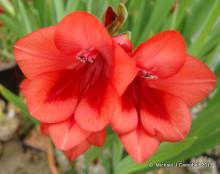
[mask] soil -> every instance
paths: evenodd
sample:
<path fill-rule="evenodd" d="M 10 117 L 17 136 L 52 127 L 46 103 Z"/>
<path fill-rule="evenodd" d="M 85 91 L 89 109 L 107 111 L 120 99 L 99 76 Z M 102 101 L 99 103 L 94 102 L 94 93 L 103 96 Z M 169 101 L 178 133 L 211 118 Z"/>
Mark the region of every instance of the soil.
<path fill-rule="evenodd" d="M 0 146 L 2 146 L 0 149 L 1 149 L 0 162 L 0 174 L 50 174 L 48 167 L 47 159 L 47 155 L 45 152 L 35 151 L 37 150 L 27 149 L 25 150 L 18 141 L 13 140 L 8 142 L 1 145 Z"/>

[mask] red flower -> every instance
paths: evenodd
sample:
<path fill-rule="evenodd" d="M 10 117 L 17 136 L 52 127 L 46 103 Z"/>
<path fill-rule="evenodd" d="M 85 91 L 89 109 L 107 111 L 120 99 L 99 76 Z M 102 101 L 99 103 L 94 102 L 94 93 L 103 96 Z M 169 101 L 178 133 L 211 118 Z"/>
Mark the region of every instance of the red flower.
<path fill-rule="evenodd" d="M 118 134 L 128 153 L 138 162 L 142 162 L 149 158 L 157 149 L 161 141 L 178 141 L 184 139 L 189 131 L 191 123 L 189 108 L 197 103 L 210 93 L 214 86 L 216 81 L 214 74 L 210 71 L 206 65 L 197 59 L 187 55 L 185 43 L 181 35 L 173 30 L 160 33 L 141 45 L 132 54 L 132 43 L 122 35 L 111 38 L 103 25 L 93 16 L 84 12 L 75 12 L 65 17 L 58 25 L 41 29 L 30 34 L 19 40 L 13 47 L 17 62 L 26 77 L 25 81 L 21 84 L 21 89 L 26 99 L 29 110 L 34 117 L 42 122 L 42 132 L 49 134 L 57 147 L 65 151 L 69 158 L 73 159 L 85 151 L 92 145 L 100 146 L 104 144 L 106 135 L 105 128 L 110 122 Z M 112 21 L 114 17 L 109 10 L 110 17 L 108 23 Z"/>
<path fill-rule="evenodd" d="M 0 15 L 4 13 L 5 13 L 5 9 L 4 8 L 0 6 Z"/>
<path fill-rule="evenodd" d="M 103 130 L 101 131 L 100 131 L 93 133 L 86 139 L 76 146 L 75 145 L 72 149 L 65 151 L 66 154 L 69 159 L 69 160 L 73 160 L 81 154 L 83 153 L 91 147 L 91 145 L 99 146 L 103 146 L 105 142 L 106 134 L 107 133 Z"/>
<path fill-rule="evenodd" d="M 81 143 L 89 142 L 96 145 L 96 141 L 92 142 L 89 137 L 97 135 L 95 132 L 102 131 L 110 121 L 115 110 L 118 100 L 118 95 L 121 95 L 135 76 L 135 61 L 129 58 L 120 46 L 114 43 L 110 36 L 104 27 L 94 16 L 84 12 L 74 12 L 63 19 L 58 25 L 41 29 L 30 34 L 19 40 L 14 47 L 14 52 L 17 62 L 27 79 L 21 84 L 21 89 L 26 99 L 29 111 L 34 117 L 42 122 L 46 125 L 48 132 L 56 146 L 63 150 L 78 149 Z"/>
<path fill-rule="evenodd" d="M 191 118 L 189 108 L 200 101 L 211 92 L 216 82 L 215 76 L 204 63 L 191 56 L 187 55 L 184 40 L 178 32 L 172 31 L 166 31 L 158 34 L 139 46 L 133 54 L 133 57 L 136 61 L 139 72 L 138 74 L 131 84 L 130 84 L 121 98 L 121 106 L 113 118 L 112 123 L 114 130 L 117 131 L 125 148 L 135 161 L 139 162 L 143 162 L 151 156 L 157 149 L 161 141 L 168 141 L 173 142 L 181 140 L 185 138 L 190 130 L 191 122 Z"/>
<path fill-rule="evenodd" d="M 82 139 L 82 138 L 78 136 L 73 136 L 76 135 L 74 134 L 79 135 L 76 133 L 78 129 L 78 132 L 82 131 L 75 126 L 75 132 L 73 127 L 70 131 L 68 131 L 69 125 L 72 123 L 70 122 L 66 124 L 66 122 L 62 122 L 64 123 L 56 124 L 50 124 L 42 123 L 41 126 L 41 131 L 43 134 L 50 135 L 54 141 L 56 147 L 62 147 L 59 149 L 68 149 L 64 151 L 66 155 L 69 159 L 69 160 L 73 160 L 86 151 L 92 146 L 90 145 L 100 146 L 104 145 L 106 137 L 106 134 L 105 130 L 103 130 L 95 132 L 91 132 L 87 134 L 85 138 Z M 65 142 L 65 137 L 66 136 L 62 135 L 68 132 L 70 134 L 71 138 L 66 140 L 69 142 Z M 69 147 L 65 146 L 66 143 Z"/>

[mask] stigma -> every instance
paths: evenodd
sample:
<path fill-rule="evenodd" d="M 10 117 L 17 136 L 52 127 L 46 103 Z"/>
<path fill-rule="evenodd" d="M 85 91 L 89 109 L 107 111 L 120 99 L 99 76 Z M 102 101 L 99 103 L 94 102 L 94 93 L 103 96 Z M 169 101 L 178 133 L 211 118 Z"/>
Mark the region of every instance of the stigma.
<path fill-rule="evenodd" d="M 97 51 L 93 48 L 88 48 L 90 49 L 84 49 L 77 53 L 76 58 L 78 60 L 84 63 L 90 64 L 94 62 L 98 56 L 99 55 Z"/>

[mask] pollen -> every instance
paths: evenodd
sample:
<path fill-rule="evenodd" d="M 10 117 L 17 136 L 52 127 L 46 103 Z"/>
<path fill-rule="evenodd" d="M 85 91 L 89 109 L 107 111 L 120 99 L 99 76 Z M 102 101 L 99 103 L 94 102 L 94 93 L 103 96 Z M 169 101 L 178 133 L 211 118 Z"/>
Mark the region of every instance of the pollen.
<path fill-rule="evenodd" d="M 84 49 L 77 53 L 76 58 L 78 60 L 84 63 L 90 64 L 94 62 L 98 56 L 98 52 L 93 48 L 88 48 L 90 49 Z"/>

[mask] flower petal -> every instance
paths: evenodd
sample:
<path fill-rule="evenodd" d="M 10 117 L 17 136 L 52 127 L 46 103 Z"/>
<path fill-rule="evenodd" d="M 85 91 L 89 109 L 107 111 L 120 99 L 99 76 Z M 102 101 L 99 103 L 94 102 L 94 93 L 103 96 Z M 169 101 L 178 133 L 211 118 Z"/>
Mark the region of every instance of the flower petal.
<path fill-rule="evenodd" d="M 109 6 L 106 11 L 105 14 L 105 18 L 104 22 L 105 26 L 106 27 L 112 23 L 115 19 L 117 15 L 114 11 L 112 7 L 110 6 Z"/>
<path fill-rule="evenodd" d="M 14 46 L 14 52 L 16 60 L 19 66 L 26 77 L 31 78 L 35 77 L 36 76 L 45 72 L 56 71 L 58 70 L 71 68 L 73 66 L 78 63 L 71 56 L 61 53 L 56 47 L 54 42 L 54 38 L 55 26 L 51 26 L 53 27 L 49 27 L 38 30 L 31 33 L 17 41 L 15 45 Z"/>
<path fill-rule="evenodd" d="M 84 129 L 90 131 L 99 131 L 105 128 L 106 126 L 110 121 L 117 105 L 118 100 L 118 96 L 115 89 L 110 83 L 106 82 L 100 82 L 99 84 L 91 86 L 84 94 L 79 104 L 76 109 L 75 114 L 75 118 L 77 123 Z"/>
<path fill-rule="evenodd" d="M 91 145 L 90 144 L 88 141 L 83 141 L 83 142 L 71 149 L 67 151 L 65 151 L 65 153 L 67 156 L 69 160 L 73 160 L 75 159 L 90 148 Z"/>
<path fill-rule="evenodd" d="M 159 89 L 170 93 L 183 99 L 188 105 L 188 106 L 192 106 L 194 105 L 206 97 L 212 91 L 214 87 L 216 82 L 216 78 L 215 76 L 208 67 L 208 66 L 199 60 L 190 56 L 188 56 L 186 62 L 182 68 L 178 72 L 178 73 L 166 79 L 149 80 L 148 82 L 151 87 Z"/>
<path fill-rule="evenodd" d="M 128 54 L 130 54 L 132 51 L 133 45 L 131 41 L 126 34 L 122 34 L 122 35 L 113 36 L 112 39 L 122 48 L 123 48 L 124 51 Z"/>
<path fill-rule="evenodd" d="M 48 124 L 46 123 L 40 123 L 40 130 L 43 135 L 49 135 L 48 126 Z"/>
<path fill-rule="evenodd" d="M 120 105 L 117 106 L 117 109 L 111 121 L 112 126 L 114 130 L 115 131 L 119 134 L 125 134 L 133 130 L 137 127 L 138 121 L 138 115 L 134 97 L 133 94 L 134 91 L 132 91 L 133 89 L 129 86 L 125 92 L 121 97 L 121 101 Z"/>
<path fill-rule="evenodd" d="M 36 79 L 27 81 L 23 84 L 21 88 L 26 98 L 28 108 L 32 116 L 41 121 L 47 123 L 53 123 L 63 121 L 70 117 L 74 112 L 76 104 L 77 104 L 80 92 L 79 85 L 73 84 L 82 80 L 77 71 L 65 70 L 67 71 L 60 71 L 48 73 L 45 73 L 36 77 Z"/>
<path fill-rule="evenodd" d="M 96 146 L 103 146 L 105 142 L 106 136 L 106 131 L 104 130 L 100 130 L 102 131 L 95 132 L 90 135 L 87 140 L 88 140 L 89 143 Z"/>
<path fill-rule="evenodd" d="M 115 87 L 121 96 L 127 87 L 135 77 L 138 71 L 137 67 L 136 69 L 136 64 L 135 60 L 128 56 L 122 48 L 116 43 L 114 43 L 115 50 L 114 53 L 114 67 L 112 71 L 113 76 L 112 78 L 112 82 Z"/>
<path fill-rule="evenodd" d="M 80 51 L 84 49 L 88 49 L 92 48 L 98 51 L 101 55 L 102 56 L 108 60 L 106 61 L 112 61 L 111 58 L 113 49 L 112 40 L 110 36 L 105 28 L 99 21 L 95 16 L 85 12 L 73 12 L 68 15 L 62 19 L 62 20 L 57 26 L 55 34 L 55 41 L 57 48 L 69 54 L 69 53 L 73 55 L 73 57 Z"/>
<path fill-rule="evenodd" d="M 131 156 L 133 159 L 134 160 L 140 163 L 142 163 L 144 162 L 152 156 L 156 151 L 159 146 L 160 142 L 155 138 L 149 135 L 139 126 L 134 130 L 128 134 L 127 134 L 120 136 L 120 139 L 122 143 L 127 151 Z"/>
<path fill-rule="evenodd" d="M 90 134 L 90 132 L 84 130 L 77 125 L 73 118 L 71 118 L 63 122 L 51 124 L 47 124 L 48 128 L 48 131 L 54 143 L 58 149 L 64 150 L 68 150 L 78 145 L 87 138 Z"/>
<path fill-rule="evenodd" d="M 26 93 L 27 86 L 29 85 L 30 81 L 29 79 L 25 79 L 20 83 L 20 87 L 19 85 L 21 93 L 25 95 Z"/>
<path fill-rule="evenodd" d="M 150 39 L 140 45 L 133 54 L 135 59 L 137 60 L 137 65 L 141 68 L 151 71 L 151 70 L 155 70 L 154 75 L 158 76 L 159 77 L 167 77 L 177 72 L 183 65 L 186 58 L 186 48 L 184 40 L 182 36 L 178 32 L 174 31 L 166 31 L 158 34 L 154 36 Z"/>
<path fill-rule="evenodd" d="M 148 88 L 144 88 L 146 92 L 144 93 L 142 88 L 142 96 L 140 99 L 140 117 L 143 127 L 150 135 L 158 138 L 162 141 L 173 141 L 171 142 L 178 141 L 184 139 L 187 135 L 190 129 L 191 123 L 191 118 L 189 110 L 186 104 L 181 99 L 177 97 L 161 91 Z"/>

